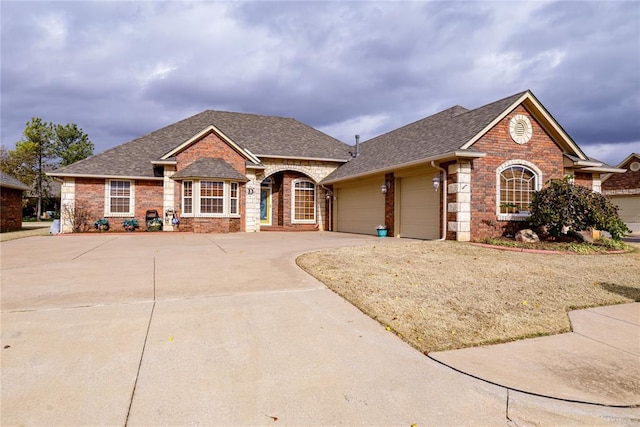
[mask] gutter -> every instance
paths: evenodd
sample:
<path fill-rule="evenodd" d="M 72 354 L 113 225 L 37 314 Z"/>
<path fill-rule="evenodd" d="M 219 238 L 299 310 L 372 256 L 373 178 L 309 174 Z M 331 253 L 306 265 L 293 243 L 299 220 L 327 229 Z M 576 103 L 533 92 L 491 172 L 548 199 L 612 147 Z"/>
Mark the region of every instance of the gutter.
<path fill-rule="evenodd" d="M 447 222 L 447 171 L 443 168 L 435 164 L 435 161 L 431 160 L 431 166 L 441 171 L 443 175 L 442 190 L 443 203 L 442 214 L 442 237 L 437 240 L 442 241 L 446 240 L 447 226 L 446 228 Z"/>
<path fill-rule="evenodd" d="M 397 171 L 398 169 L 405 168 L 422 164 L 429 162 L 451 160 L 458 158 L 476 159 L 485 157 L 488 153 L 474 151 L 458 150 L 413 161 L 364 172 L 328 180 L 323 180 L 323 184 L 333 184 L 340 181 L 344 181 L 381 173 L 387 173 Z"/>

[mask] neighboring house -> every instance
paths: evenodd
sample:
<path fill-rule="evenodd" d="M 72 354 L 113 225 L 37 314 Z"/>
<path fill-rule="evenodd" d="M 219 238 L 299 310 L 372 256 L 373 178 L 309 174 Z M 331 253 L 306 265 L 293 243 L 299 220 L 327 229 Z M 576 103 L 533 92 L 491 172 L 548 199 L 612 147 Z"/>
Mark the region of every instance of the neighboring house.
<path fill-rule="evenodd" d="M 587 157 L 529 90 L 472 110 L 456 106 L 360 144 L 359 156 L 338 169 L 320 183 L 333 188 L 333 204 L 334 229 L 338 231 L 373 234 L 377 225 L 387 225 L 389 235 L 412 238 L 431 239 L 442 237 L 453 240 L 468 241 L 515 232 L 528 217 L 528 208 L 533 192 L 540 189 L 549 180 L 572 174 L 576 183 L 600 192 L 600 174 L 623 171 Z M 434 191 L 435 182 L 439 183 L 438 191 Z"/>
<path fill-rule="evenodd" d="M 23 192 L 30 189 L 28 186 L 11 176 L 0 171 L 0 232 L 16 231 L 22 229 L 22 210 Z"/>
<path fill-rule="evenodd" d="M 355 149 L 293 119 L 216 111 L 204 112 L 49 174 L 62 179 L 62 205 L 83 206 L 96 218 L 105 217 L 113 221 L 134 217 L 144 220 L 146 211 L 155 209 L 162 213 L 166 231 L 175 230 L 171 223 L 172 215 L 178 215 L 180 231 L 215 232 L 278 230 L 331 230 L 375 235 L 377 225 L 385 224 L 392 236 L 431 239 L 442 237 L 461 241 L 499 235 L 518 228 L 527 218 L 531 195 L 550 179 L 573 175 L 576 182 L 600 192 L 600 174 L 623 172 L 586 156 L 530 91 L 526 91 L 471 111 L 457 106 L 360 144 L 354 156 L 348 152 Z M 63 232 L 70 231 L 68 219 L 63 218 Z"/>
<path fill-rule="evenodd" d="M 180 231 L 218 232 L 258 231 L 267 229 L 290 230 L 309 230 L 324 229 L 326 225 L 325 190 L 318 183 L 338 167 L 349 160 L 349 146 L 294 119 L 250 114 L 215 111 L 206 111 L 48 174 L 62 179 L 61 204 L 88 209 L 92 218 L 106 217 L 111 223 L 111 230 L 121 230 L 119 223 L 128 218 L 145 219 L 147 210 L 156 210 L 163 219 L 165 231 L 175 230 L 172 219 L 178 217 Z M 62 216 L 62 232 L 71 232 L 70 220 Z"/>
<path fill-rule="evenodd" d="M 617 166 L 626 171 L 621 174 L 608 174 L 603 177 L 602 182 L 602 193 L 608 197 L 613 203 L 619 207 L 619 216 L 633 231 L 640 232 L 640 154 L 636 153 L 632 153 Z"/>

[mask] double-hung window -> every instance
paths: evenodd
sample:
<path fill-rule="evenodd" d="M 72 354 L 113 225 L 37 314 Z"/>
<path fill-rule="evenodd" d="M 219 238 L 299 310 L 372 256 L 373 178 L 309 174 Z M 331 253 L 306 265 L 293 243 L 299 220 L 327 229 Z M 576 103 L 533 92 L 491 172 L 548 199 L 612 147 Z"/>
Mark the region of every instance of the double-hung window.
<path fill-rule="evenodd" d="M 106 202 L 105 204 L 108 209 L 105 209 L 105 216 L 133 216 L 133 195 L 133 185 L 131 180 L 107 180 Z"/>
<path fill-rule="evenodd" d="M 240 186 L 238 182 L 207 180 L 188 180 L 182 182 L 182 215 L 187 217 L 194 216 L 204 217 L 239 216 Z"/>
<path fill-rule="evenodd" d="M 224 182 L 220 181 L 200 181 L 200 214 L 224 214 Z"/>
<path fill-rule="evenodd" d="M 306 180 L 302 180 L 293 182 L 293 203 L 292 222 L 297 223 L 315 223 L 316 218 L 315 213 L 316 209 L 315 200 L 316 187 L 314 183 Z"/>
<path fill-rule="evenodd" d="M 183 188 L 182 197 L 182 214 L 193 214 L 193 181 L 183 181 L 182 188 Z"/>
<path fill-rule="evenodd" d="M 230 182 L 230 202 L 229 211 L 230 215 L 237 215 L 239 212 L 239 194 L 238 189 L 239 187 L 237 182 Z"/>

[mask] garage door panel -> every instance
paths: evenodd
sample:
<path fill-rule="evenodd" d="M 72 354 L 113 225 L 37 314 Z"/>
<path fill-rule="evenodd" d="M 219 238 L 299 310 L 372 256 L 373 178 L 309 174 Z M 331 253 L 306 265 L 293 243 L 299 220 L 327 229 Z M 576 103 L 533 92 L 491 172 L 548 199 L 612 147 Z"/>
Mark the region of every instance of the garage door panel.
<path fill-rule="evenodd" d="M 421 175 L 417 176 L 402 178 L 400 181 L 400 235 L 403 237 L 429 239 L 438 238 L 440 233 L 439 226 L 439 192 L 434 191 L 432 186 L 431 181 L 427 175 Z"/>
<path fill-rule="evenodd" d="M 349 187 L 337 188 L 337 231 L 364 234 L 375 234 L 377 226 L 384 222 L 384 197 L 380 192 L 380 187 L 378 182 L 371 182 Z"/>
<path fill-rule="evenodd" d="M 619 215 L 623 222 L 628 223 L 640 223 L 640 195 L 635 196 L 609 196 L 610 199 L 613 204 L 619 207 Z"/>

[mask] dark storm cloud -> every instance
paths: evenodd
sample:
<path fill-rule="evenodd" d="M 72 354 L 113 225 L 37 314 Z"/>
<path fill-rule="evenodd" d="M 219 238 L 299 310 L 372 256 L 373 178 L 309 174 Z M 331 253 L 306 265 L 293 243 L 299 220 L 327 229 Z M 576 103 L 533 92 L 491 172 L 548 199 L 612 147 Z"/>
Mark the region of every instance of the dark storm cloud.
<path fill-rule="evenodd" d="M 34 116 L 58 123 L 75 122 L 87 132 L 100 151 L 209 108 L 295 117 L 349 143 L 358 132 L 364 140 L 457 104 L 472 108 L 530 88 L 587 154 L 615 164 L 632 151 L 640 151 L 640 2 L 281 2 L 1 2 L 2 38 L 2 144 L 10 148 L 20 138 L 25 122 Z"/>

